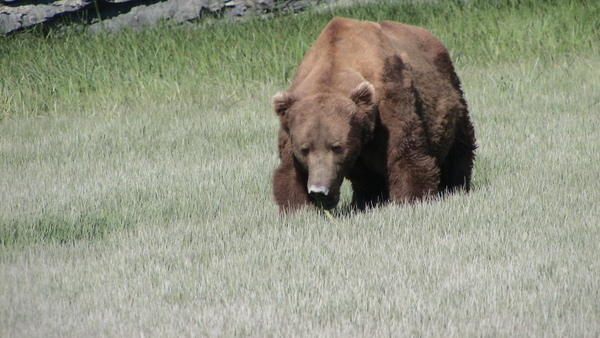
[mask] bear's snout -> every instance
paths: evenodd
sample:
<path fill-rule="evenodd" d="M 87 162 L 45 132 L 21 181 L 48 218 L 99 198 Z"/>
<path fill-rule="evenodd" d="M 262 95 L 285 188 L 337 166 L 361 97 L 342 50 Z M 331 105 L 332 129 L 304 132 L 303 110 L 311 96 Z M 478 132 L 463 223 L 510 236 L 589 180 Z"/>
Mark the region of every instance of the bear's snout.
<path fill-rule="evenodd" d="M 329 194 L 329 190 L 327 187 L 316 185 L 311 185 L 308 189 L 309 194 L 315 197 L 320 196 L 327 197 Z"/>
<path fill-rule="evenodd" d="M 331 193 L 330 189 L 324 186 L 320 185 L 308 185 L 308 192 L 311 198 L 317 206 L 327 209 L 331 209 L 337 206 L 340 197 L 335 194 Z"/>

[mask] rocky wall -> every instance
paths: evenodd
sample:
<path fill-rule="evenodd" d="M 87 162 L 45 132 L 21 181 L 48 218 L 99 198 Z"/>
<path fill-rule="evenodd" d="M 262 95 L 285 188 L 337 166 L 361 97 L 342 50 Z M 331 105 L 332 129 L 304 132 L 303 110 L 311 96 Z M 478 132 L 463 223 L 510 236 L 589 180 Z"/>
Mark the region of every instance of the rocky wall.
<path fill-rule="evenodd" d="M 181 23 L 198 18 L 207 13 L 220 13 L 229 18 L 241 17 L 249 13 L 261 15 L 275 11 L 298 11 L 320 1 L 317 0 L 171 0 L 4 0 L 0 0 L 0 34 L 4 34 L 23 28 L 43 23 L 52 23 L 61 18 L 86 24 L 91 32 L 100 29 L 116 30 L 122 27 L 131 27 L 136 28 L 154 24 L 161 20 Z"/>

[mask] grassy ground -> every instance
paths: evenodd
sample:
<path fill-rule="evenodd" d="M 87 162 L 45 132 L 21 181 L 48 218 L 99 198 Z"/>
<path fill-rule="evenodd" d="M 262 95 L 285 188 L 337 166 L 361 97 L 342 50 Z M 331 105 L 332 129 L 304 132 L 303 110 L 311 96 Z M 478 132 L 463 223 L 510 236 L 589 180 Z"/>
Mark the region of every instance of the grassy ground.
<path fill-rule="evenodd" d="M 600 336 L 600 213 L 597 206 L 600 199 L 600 80 L 600 8 L 593 1 L 470 2 L 400 4 L 380 3 L 233 25 L 216 22 L 108 35 L 58 31 L 33 31 L 0 38 L 0 336 L 171 335 L 269 335 Z M 278 123 L 268 101 L 274 92 L 285 88 L 299 59 L 328 20 L 335 15 L 375 20 L 388 19 L 422 25 L 438 35 L 453 53 L 475 124 L 479 147 L 472 192 L 405 206 L 392 205 L 356 214 L 345 211 L 349 200 L 348 186 L 333 221 L 311 208 L 281 219 L 270 194 L 270 175 L 277 163 L 275 138 Z"/>

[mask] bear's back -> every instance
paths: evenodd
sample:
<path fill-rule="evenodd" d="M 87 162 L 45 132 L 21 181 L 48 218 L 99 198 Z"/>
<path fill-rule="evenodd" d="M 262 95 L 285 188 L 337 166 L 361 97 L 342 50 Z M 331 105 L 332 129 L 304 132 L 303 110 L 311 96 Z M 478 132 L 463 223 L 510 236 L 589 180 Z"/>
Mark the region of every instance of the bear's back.
<path fill-rule="evenodd" d="M 331 20 L 321 33 L 313 45 L 304 56 L 299 66 L 289 91 L 299 91 L 299 95 L 316 93 L 347 86 L 351 83 L 356 84 L 366 80 L 377 86 L 378 77 L 383 64 L 381 37 L 382 32 L 379 24 L 371 22 L 337 17 Z M 356 73 L 349 74 L 349 70 Z M 352 78 L 349 82 L 348 75 Z"/>
<path fill-rule="evenodd" d="M 433 69 L 449 82 L 460 93 L 460 82 L 456 74 L 448 51 L 441 41 L 430 32 L 423 28 L 395 22 L 387 21 L 382 21 L 380 24 L 384 33 L 392 42 L 392 44 L 398 47 L 400 53 L 405 53 L 409 56 L 407 61 L 411 63 L 412 67 L 418 69 Z"/>
<path fill-rule="evenodd" d="M 335 90 L 343 92 L 363 81 L 369 81 L 378 89 L 382 87 L 382 75 L 384 71 L 385 63 L 390 57 L 404 55 L 414 68 L 432 70 L 444 73 L 444 78 L 452 73 L 447 69 L 451 64 L 447 50 L 435 36 L 423 28 L 387 21 L 379 23 L 336 17 L 326 26 L 313 45 L 306 53 L 299 66 L 290 89 L 300 96 L 305 96 Z"/>

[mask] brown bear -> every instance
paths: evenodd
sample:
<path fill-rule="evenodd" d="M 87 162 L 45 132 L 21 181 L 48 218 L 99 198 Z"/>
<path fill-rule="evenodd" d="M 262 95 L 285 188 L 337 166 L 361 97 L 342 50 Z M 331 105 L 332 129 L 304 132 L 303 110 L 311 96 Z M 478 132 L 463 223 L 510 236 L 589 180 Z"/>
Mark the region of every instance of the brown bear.
<path fill-rule="evenodd" d="M 463 188 L 469 190 L 476 145 L 474 132 L 460 85 L 447 49 L 437 38 L 423 28 L 387 21 L 378 23 L 335 17 L 325 28 L 301 61 L 289 90 L 275 94 L 273 98 L 274 109 L 280 120 L 278 143 L 280 163 L 273 176 L 273 189 L 275 200 L 282 212 L 294 210 L 312 202 L 326 209 L 334 208 L 339 203 L 340 187 L 345 177 L 351 182 L 353 190 L 352 205 L 361 209 L 386 201 L 403 202 L 418 199 L 431 194 Z"/>

